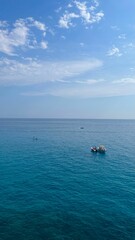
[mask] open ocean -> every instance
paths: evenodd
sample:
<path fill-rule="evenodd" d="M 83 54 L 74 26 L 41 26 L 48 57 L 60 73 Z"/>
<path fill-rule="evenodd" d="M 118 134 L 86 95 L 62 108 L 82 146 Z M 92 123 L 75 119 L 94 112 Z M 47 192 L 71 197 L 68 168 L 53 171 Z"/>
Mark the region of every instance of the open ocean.
<path fill-rule="evenodd" d="M 114 240 L 135 240 L 135 120 L 68 120 L 56 119 L 0 119 L 0 240 Z M 90 146 L 102 144 L 107 148 L 106 154 L 94 153 L 90 152 Z M 37 140 L 33 140 L 33 136 L 37 137 Z"/>

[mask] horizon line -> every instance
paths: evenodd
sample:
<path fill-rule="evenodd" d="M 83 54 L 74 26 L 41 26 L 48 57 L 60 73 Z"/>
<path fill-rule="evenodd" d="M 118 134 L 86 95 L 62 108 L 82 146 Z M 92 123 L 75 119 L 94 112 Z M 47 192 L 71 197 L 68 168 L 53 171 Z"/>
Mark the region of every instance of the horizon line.
<path fill-rule="evenodd" d="M 3 120 L 6 119 L 12 120 L 16 119 L 20 120 L 19 119 L 21 120 L 22 119 L 28 120 L 31 119 L 35 120 L 33 119 L 37 120 L 39 119 L 40 120 L 135 120 L 135 118 L 76 118 L 68 117 L 70 118 L 66 117 L 68 118 L 60 117 L 62 118 L 58 117 L 0 117 L 0 121 L 2 118 Z"/>

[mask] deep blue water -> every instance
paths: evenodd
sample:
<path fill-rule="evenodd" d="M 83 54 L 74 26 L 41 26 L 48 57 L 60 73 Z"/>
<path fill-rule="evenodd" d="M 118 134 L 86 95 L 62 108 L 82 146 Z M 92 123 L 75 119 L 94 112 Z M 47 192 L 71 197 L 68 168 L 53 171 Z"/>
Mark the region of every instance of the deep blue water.
<path fill-rule="evenodd" d="M 135 240 L 135 120 L 67 120 L 19 119 L 1 119 L 0 122 L 0 240 L 96 240 L 110 240 L 114 239 L 123 240 Z M 90 146 L 104 144 L 108 151 L 104 154 L 94 153 L 90 152 Z M 33 140 L 33 136 L 37 136 L 38 140 Z M 83 125 L 84 129 L 80 129 Z"/>

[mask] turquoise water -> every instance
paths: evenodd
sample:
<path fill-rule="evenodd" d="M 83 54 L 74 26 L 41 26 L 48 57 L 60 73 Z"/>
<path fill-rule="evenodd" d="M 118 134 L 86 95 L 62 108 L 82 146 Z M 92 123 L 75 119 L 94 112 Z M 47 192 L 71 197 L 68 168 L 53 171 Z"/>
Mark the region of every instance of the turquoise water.
<path fill-rule="evenodd" d="M 135 120 L 51 120 L 31 119 L 27 120 L 23 119 L 1 119 L 0 122 L 0 223 L 0 240 L 66 240 L 110 240 L 114 239 L 135 240 L 135 133 Z M 90 152 L 90 146 L 104 144 L 108 150 L 105 154 L 94 153 Z M 37 136 L 38 140 L 33 140 L 33 136 Z"/>

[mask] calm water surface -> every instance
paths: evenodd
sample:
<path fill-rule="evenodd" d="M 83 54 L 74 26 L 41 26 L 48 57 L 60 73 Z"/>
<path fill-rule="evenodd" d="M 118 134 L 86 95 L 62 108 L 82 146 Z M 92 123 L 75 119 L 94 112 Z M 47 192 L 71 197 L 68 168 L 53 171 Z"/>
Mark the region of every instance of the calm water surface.
<path fill-rule="evenodd" d="M 78 120 L 20 119 L 1 119 L 0 122 L 0 223 L 0 240 L 96 240 L 110 240 L 115 239 L 122 240 L 135 240 L 135 135 L 135 120 Z M 90 152 L 90 146 L 104 144 L 108 150 L 105 154 L 94 153 Z M 33 140 L 33 136 L 37 136 L 38 140 Z"/>

